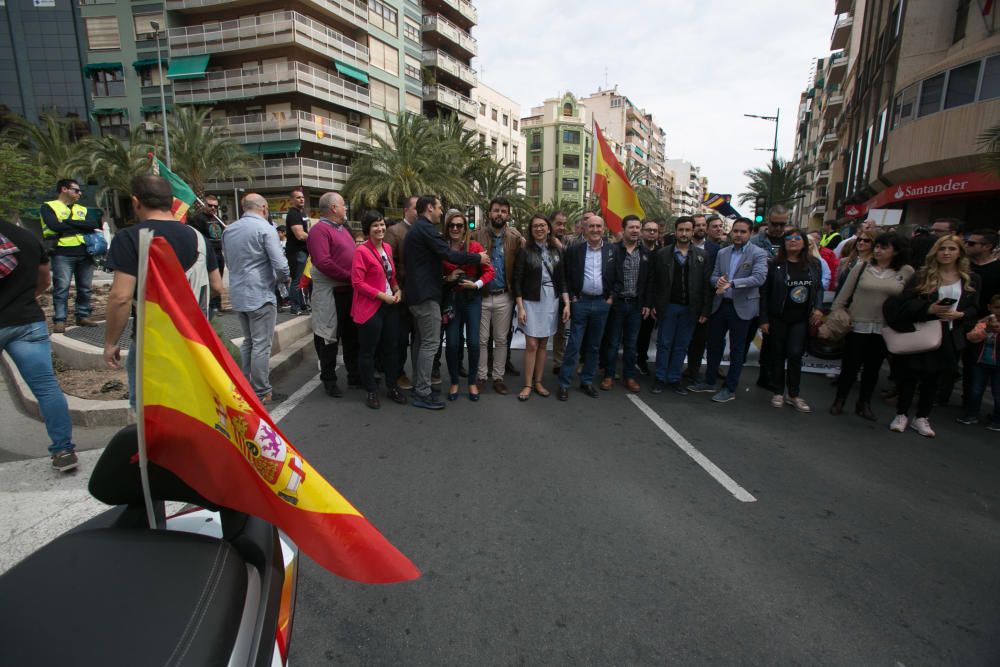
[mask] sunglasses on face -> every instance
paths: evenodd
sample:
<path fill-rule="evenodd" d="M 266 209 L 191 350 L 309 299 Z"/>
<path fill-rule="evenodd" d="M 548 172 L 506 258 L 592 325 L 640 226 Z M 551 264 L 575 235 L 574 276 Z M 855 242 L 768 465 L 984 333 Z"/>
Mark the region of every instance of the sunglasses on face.
<path fill-rule="evenodd" d="M 802 241 L 803 237 L 799 235 L 795 234 L 796 235 L 787 235 L 783 238 L 788 241 Z"/>
<path fill-rule="evenodd" d="M 871 244 L 873 240 L 861 238 L 855 242 L 861 244 L 859 243 Z"/>
<path fill-rule="evenodd" d="M 465 226 L 464 225 L 463 223 L 449 223 L 447 226 L 448 229 L 461 229 Z"/>

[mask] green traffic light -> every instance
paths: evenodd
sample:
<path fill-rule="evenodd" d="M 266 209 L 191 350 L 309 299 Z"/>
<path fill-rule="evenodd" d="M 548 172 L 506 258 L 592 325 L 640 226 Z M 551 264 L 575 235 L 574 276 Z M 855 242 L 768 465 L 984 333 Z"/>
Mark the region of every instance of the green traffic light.
<path fill-rule="evenodd" d="M 764 216 L 759 214 L 758 213 L 755 217 L 755 223 L 760 223 L 764 221 Z"/>

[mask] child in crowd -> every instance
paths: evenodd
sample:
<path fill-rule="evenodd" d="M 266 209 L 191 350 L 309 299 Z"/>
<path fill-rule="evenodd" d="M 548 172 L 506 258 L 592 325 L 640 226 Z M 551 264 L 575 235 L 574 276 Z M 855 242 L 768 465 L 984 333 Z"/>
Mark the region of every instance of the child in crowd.
<path fill-rule="evenodd" d="M 1000 294 L 993 296 L 989 304 L 990 315 L 979 321 L 976 325 L 966 336 L 967 340 L 975 346 L 973 354 L 976 364 L 972 371 L 972 383 L 965 404 L 965 414 L 957 420 L 966 425 L 978 424 L 981 406 L 986 387 L 989 381 L 992 390 L 994 406 L 989 430 L 1000 431 L 1000 364 L 998 364 L 998 335 L 1000 331 Z"/>

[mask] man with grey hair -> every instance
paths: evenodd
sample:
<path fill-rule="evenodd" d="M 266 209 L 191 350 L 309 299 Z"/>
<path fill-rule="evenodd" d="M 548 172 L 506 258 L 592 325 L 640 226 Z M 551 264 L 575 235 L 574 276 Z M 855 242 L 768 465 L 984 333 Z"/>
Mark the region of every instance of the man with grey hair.
<path fill-rule="evenodd" d="M 267 200 L 259 194 L 249 193 L 241 201 L 243 216 L 227 227 L 222 236 L 223 250 L 230 268 L 230 298 L 233 310 L 237 313 L 243 334 L 241 349 L 242 370 L 258 397 L 266 404 L 276 403 L 288 397 L 272 391 L 269 379 L 269 362 L 277 314 L 275 291 L 278 284 L 289 285 L 290 271 L 275 228 L 269 221 Z"/>

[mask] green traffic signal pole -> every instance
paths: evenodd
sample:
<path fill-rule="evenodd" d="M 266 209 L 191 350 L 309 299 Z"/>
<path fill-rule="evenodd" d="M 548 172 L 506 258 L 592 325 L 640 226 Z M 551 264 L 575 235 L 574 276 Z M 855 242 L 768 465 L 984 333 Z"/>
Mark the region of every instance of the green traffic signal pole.
<path fill-rule="evenodd" d="M 770 150 L 772 153 L 772 162 L 770 175 L 769 192 L 769 199 L 774 200 L 774 173 L 777 162 L 778 135 L 780 119 L 780 108 L 778 108 L 775 116 L 765 116 L 753 114 L 742 114 L 746 117 L 761 119 L 773 122 L 775 123 L 775 129 L 773 149 L 759 149 L 762 150 Z"/>

